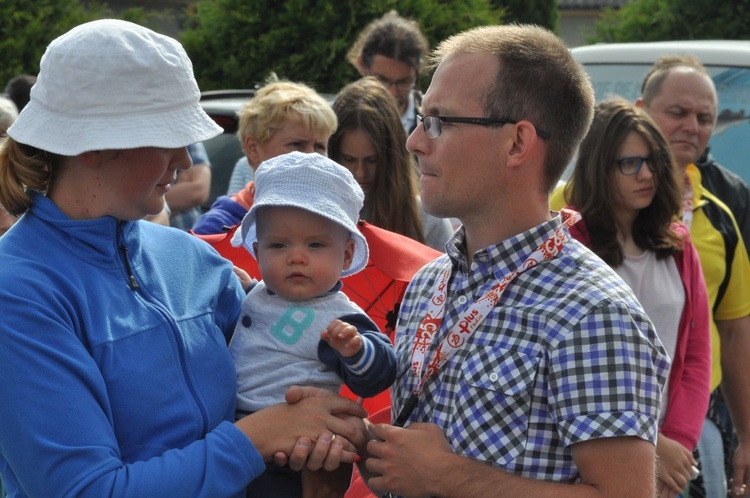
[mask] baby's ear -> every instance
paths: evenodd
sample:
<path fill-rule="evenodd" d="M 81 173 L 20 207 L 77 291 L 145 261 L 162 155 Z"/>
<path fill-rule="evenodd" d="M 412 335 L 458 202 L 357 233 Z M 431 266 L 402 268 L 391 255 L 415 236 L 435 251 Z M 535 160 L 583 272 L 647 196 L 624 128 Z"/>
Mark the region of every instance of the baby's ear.
<path fill-rule="evenodd" d="M 351 237 L 347 239 L 345 248 L 343 270 L 348 270 L 352 264 L 355 247 L 355 240 Z"/>

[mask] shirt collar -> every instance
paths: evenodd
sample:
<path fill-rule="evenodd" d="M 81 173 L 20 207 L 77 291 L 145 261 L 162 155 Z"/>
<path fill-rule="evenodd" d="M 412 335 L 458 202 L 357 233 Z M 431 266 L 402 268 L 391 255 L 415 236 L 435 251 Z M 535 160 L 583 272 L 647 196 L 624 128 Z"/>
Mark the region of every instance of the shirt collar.
<path fill-rule="evenodd" d="M 521 233 L 507 239 L 497 244 L 489 246 L 474 253 L 472 260 L 474 265 L 489 266 L 494 266 L 501 270 L 508 268 L 516 269 L 545 241 L 554 236 L 556 230 L 562 223 L 561 213 L 553 212 L 553 218 Z M 446 253 L 454 267 L 466 268 L 467 259 L 465 253 L 465 229 L 462 225 L 446 243 Z"/>
<path fill-rule="evenodd" d="M 706 200 L 702 198 L 703 196 L 702 175 L 699 167 L 691 163 L 686 167 L 685 171 L 690 181 L 693 194 L 693 205 L 694 209 L 703 205 L 706 204 Z"/>
<path fill-rule="evenodd" d="M 313 299 L 324 297 L 334 294 L 342 290 L 343 284 L 340 279 L 333 287 L 333 288 L 321 295 L 317 296 Z M 269 295 L 276 295 L 276 293 L 266 286 L 265 287 L 266 293 Z"/>
<path fill-rule="evenodd" d="M 407 132 L 413 129 L 415 124 L 416 119 L 415 104 L 414 91 L 409 91 L 409 97 L 405 111 L 402 115 L 401 119 L 404 127 Z"/>

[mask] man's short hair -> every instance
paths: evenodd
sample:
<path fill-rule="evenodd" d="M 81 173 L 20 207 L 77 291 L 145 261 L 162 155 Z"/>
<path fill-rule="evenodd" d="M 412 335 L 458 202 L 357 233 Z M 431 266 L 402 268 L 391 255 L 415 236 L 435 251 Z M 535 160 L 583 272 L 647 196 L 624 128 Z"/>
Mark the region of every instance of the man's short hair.
<path fill-rule="evenodd" d="M 454 54 L 483 53 L 496 56 L 499 63 L 499 69 L 494 84 L 483 94 L 486 117 L 528 120 L 539 129 L 549 133 L 550 137 L 546 139 L 547 151 L 545 162 L 545 186 L 549 193 L 554 188 L 588 130 L 594 114 L 594 92 L 588 76 L 584 69 L 571 55 L 567 47 L 561 39 L 546 29 L 533 25 L 512 24 L 508 25 L 478 27 L 455 35 L 442 42 L 430 56 L 429 65 L 433 67 Z"/>
<path fill-rule="evenodd" d="M 710 79 L 711 77 L 703 64 L 696 56 L 690 55 L 667 55 L 659 58 L 643 78 L 641 90 L 641 97 L 648 106 L 654 98 L 660 94 L 664 81 L 672 69 L 679 67 L 690 68 L 701 74 L 705 75 Z"/>
<path fill-rule="evenodd" d="M 429 49 L 428 41 L 421 31 L 417 22 L 400 16 L 396 11 L 392 10 L 369 24 L 362 32 L 347 54 L 347 60 L 357 68 L 360 57 L 364 67 L 369 68 L 375 55 L 379 55 L 397 60 L 410 66 L 420 73 L 424 66 L 424 61 Z"/>

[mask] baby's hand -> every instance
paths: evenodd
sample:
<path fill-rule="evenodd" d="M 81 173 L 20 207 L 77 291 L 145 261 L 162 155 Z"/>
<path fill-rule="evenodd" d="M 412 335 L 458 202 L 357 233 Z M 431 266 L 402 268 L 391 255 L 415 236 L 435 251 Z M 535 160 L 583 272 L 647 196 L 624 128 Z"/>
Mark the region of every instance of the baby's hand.
<path fill-rule="evenodd" d="M 321 339 L 327 342 L 335 350 L 341 355 L 348 358 L 355 356 L 361 349 L 363 345 L 362 338 L 355 327 L 340 320 L 336 319 L 331 322 L 326 330 L 321 333 Z"/>
<path fill-rule="evenodd" d="M 235 274 L 239 279 L 243 288 L 247 292 L 257 281 L 249 275 L 246 271 L 239 267 L 235 265 L 233 268 Z"/>

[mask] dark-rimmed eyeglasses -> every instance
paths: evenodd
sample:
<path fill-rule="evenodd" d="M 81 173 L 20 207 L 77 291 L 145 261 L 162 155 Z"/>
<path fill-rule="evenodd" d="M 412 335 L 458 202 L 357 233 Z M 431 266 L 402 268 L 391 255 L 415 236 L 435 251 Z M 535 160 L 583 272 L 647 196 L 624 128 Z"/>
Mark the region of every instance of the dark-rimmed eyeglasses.
<path fill-rule="evenodd" d="M 506 118 L 467 117 L 442 116 L 438 115 L 427 115 L 419 113 L 415 115 L 421 123 L 427 136 L 432 139 L 439 137 L 442 131 L 441 123 L 461 123 L 478 125 L 487 127 L 494 126 L 502 126 L 508 124 L 516 124 L 520 121 Z M 535 127 L 536 132 L 539 137 L 546 139 L 550 137 L 549 133 Z"/>
<path fill-rule="evenodd" d="M 656 172 L 656 167 L 652 163 L 652 156 L 628 156 L 616 159 L 615 160 L 621 174 L 627 176 L 631 176 L 639 173 L 644 163 L 645 163 L 651 172 Z"/>

